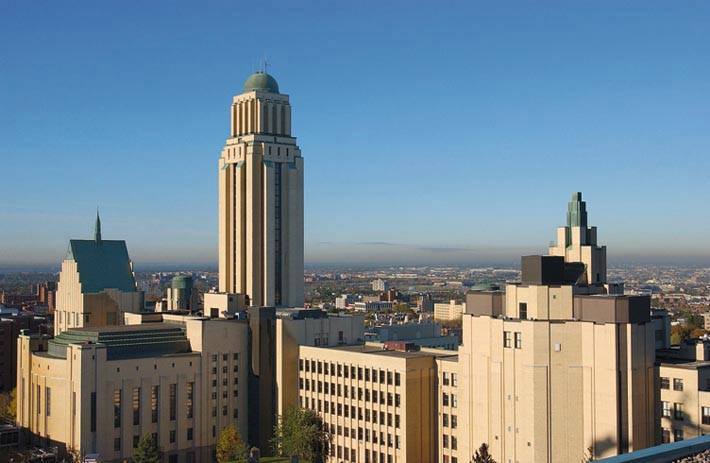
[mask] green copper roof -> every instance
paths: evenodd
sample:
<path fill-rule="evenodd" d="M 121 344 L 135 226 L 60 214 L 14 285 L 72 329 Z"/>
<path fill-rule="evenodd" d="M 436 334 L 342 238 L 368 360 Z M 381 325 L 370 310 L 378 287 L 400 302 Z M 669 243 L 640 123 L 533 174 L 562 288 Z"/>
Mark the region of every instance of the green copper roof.
<path fill-rule="evenodd" d="M 248 77 L 244 84 L 243 92 L 258 90 L 266 91 L 272 93 L 279 93 L 279 87 L 277 81 L 270 75 L 262 71 L 257 71 Z"/>
<path fill-rule="evenodd" d="M 136 286 L 125 241 L 120 240 L 98 240 L 70 240 L 67 258 L 77 261 L 80 282 L 84 293 L 97 293 L 110 288 L 126 292 L 136 291 Z"/>
<path fill-rule="evenodd" d="M 568 203 L 567 222 L 568 227 L 576 226 L 579 227 L 587 227 L 587 218 L 586 203 L 582 199 L 582 192 L 576 192 L 572 194 L 570 202 Z"/>
<path fill-rule="evenodd" d="M 69 344 L 94 344 L 105 346 L 107 350 L 107 360 L 113 360 L 152 357 L 185 353 L 191 352 L 191 347 L 183 328 L 179 326 L 156 323 L 152 324 L 70 329 L 61 333 L 49 341 L 47 354 L 55 357 L 66 358 L 66 351 Z"/>

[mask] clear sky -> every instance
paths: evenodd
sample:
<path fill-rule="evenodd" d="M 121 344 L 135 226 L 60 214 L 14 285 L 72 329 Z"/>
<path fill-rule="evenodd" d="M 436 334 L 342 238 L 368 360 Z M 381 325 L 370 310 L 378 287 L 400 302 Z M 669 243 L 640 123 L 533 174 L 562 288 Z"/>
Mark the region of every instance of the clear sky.
<path fill-rule="evenodd" d="M 710 262 L 710 3 L 705 1 L 567 2 L 196 2 L 0 1 L 0 266 L 58 264 L 70 239 L 90 236 L 97 204 L 101 209 L 105 239 L 126 239 L 135 264 L 216 262 L 217 159 L 228 131 L 230 100 L 263 57 L 293 106 L 293 127 L 305 159 L 305 229 L 307 262 L 513 262 L 521 252 L 542 252 L 563 220 L 570 193 L 583 191 L 591 224 L 599 226 L 599 240 L 609 246 L 610 259 Z"/>

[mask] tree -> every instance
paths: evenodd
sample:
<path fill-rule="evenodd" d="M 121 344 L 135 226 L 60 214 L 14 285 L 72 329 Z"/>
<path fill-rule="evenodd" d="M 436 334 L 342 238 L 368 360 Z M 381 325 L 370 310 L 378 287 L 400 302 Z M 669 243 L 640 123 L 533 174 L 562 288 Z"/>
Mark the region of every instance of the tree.
<path fill-rule="evenodd" d="M 274 436 L 271 442 L 275 452 L 283 456 L 297 456 L 301 459 L 317 463 L 323 462 L 328 455 L 331 439 L 330 435 L 320 416 L 314 411 L 292 406 L 287 409 L 279 419 L 274 429 Z"/>
<path fill-rule="evenodd" d="M 246 459 L 248 455 L 248 449 L 246 445 L 241 439 L 237 430 L 234 425 L 229 425 L 220 432 L 216 448 L 217 460 L 220 463 L 242 460 Z"/>
<path fill-rule="evenodd" d="M 15 422 L 16 418 L 17 398 L 16 389 L 14 389 L 8 393 L 0 393 L 0 418 L 10 419 Z"/>
<path fill-rule="evenodd" d="M 145 434 L 140 440 L 137 447 L 134 450 L 132 461 L 135 463 L 160 463 L 162 458 L 160 449 L 151 434 Z"/>
<path fill-rule="evenodd" d="M 581 463 L 591 463 L 593 460 L 593 451 L 592 447 L 588 447 L 585 452 L 581 461 Z"/>
<path fill-rule="evenodd" d="M 472 460 L 472 463 L 496 463 L 492 456 L 490 454 L 488 450 L 488 446 L 486 443 L 482 443 L 478 450 L 475 453 Z"/>

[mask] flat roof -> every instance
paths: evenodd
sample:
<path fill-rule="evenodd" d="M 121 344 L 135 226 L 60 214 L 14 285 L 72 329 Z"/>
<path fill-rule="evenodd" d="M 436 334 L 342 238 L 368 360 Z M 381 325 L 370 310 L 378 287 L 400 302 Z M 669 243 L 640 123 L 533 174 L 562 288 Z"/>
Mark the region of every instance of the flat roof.
<path fill-rule="evenodd" d="M 364 344 L 366 345 L 354 345 L 331 347 L 319 347 L 323 349 L 375 355 L 390 357 L 407 358 L 415 358 L 436 357 L 445 356 L 446 354 L 441 354 L 429 351 L 410 351 L 388 350 L 379 346 Z M 450 353 L 448 355 L 455 355 Z"/>

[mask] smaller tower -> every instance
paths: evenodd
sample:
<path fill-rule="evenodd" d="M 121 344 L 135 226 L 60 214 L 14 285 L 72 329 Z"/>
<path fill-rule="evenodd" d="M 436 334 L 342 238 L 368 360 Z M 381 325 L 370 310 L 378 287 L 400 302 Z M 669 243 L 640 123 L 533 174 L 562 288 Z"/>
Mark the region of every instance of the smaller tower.
<path fill-rule="evenodd" d="M 601 286 L 606 283 L 606 246 L 597 246 L 597 228 L 588 226 L 586 203 L 582 199 L 582 192 L 576 192 L 572 194 L 567 210 L 567 225 L 557 229 L 557 242 L 549 247 L 549 255 L 564 257 L 565 262 L 582 262 L 585 266 L 585 272 L 580 278 L 579 283 L 585 285 L 596 285 Z"/>
<path fill-rule="evenodd" d="M 102 243 L 101 242 L 101 222 L 100 220 L 98 208 L 97 207 L 97 212 L 96 217 L 94 235 L 94 239 L 97 245 Z"/>

